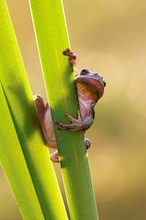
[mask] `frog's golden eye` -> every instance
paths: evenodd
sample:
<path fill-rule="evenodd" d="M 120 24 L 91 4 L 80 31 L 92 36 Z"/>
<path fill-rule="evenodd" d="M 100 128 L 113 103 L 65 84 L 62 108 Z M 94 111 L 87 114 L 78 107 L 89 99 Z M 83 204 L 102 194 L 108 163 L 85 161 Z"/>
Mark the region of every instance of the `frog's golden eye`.
<path fill-rule="evenodd" d="M 98 76 L 99 78 L 99 74 L 98 73 L 94 73 L 94 76 Z"/>
<path fill-rule="evenodd" d="M 80 75 L 85 75 L 89 73 L 89 70 L 87 69 L 82 69 L 80 73 Z"/>

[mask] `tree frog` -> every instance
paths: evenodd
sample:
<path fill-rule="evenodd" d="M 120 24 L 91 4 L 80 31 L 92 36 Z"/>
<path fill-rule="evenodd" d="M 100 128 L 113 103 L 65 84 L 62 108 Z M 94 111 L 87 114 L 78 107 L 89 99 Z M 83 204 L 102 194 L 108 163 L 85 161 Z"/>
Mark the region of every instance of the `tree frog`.
<path fill-rule="evenodd" d="M 83 68 L 80 73 L 75 76 L 75 79 L 79 105 L 80 110 L 78 112 L 78 118 L 76 119 L 67 113 L 66 116 L 71 122 L 70 124 L 64 124 L 58 121 L 56 123 L 58 127 L 59 130 L 65 130 L 73 132 L 82 131 L 86 131 L 92 124 L 94 120 L 94 107 L 97 102 L 102 96 L 104 92 L 104 88 L 106 84 L 102 76 L 97 73 L 93 73 L 89 71 L 90 70 Z M 40 95 L 35 95 L 34 98 L 36 107 L 38 114 L 39 119 L 43 134 L 47 145 L 52 148 L 57 148 L 57 145 L 55 137 L 53 125 L 49 106 L 48 102 L 45 106 L 43 99 Z M 67 49 L 62 53 L 67 56 L 70 63 L 74 66 L 76 62 L 76 55 L 69 49 Z M 54 162 L 59 162 L 59 158 L 58 151 L 57 151 L 52 154 L 51 155 L 51 160 Z M 90 142 L 86 137 L 85 139 L 85 146 L 87 150 L 90 146 Z"/>

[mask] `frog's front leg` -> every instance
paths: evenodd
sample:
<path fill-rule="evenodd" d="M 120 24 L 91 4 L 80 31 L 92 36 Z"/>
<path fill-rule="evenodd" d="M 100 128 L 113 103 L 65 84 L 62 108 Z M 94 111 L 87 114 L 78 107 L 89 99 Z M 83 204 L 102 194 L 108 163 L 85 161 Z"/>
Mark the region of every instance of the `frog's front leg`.
<path fill-rule="evenodd" d="M 72 117 L 72 116 L 67 113 L 66 116 L 72 123 L 70 124 L 64 124 L 61 122 L 57 121 L 56 124 L 58 125 L 58 129 L 61 130 L 66 130 L 74 132 L 80 131 L 84 131 L 86 130 L 92 125 L 93 121 L 93 117 L 87 115 L 84 119 L 81 118 L 80 113 L 78 110 L 78 118 L 76 119 Z"/>
<path fill-rule="evenodd" d="M 74 66 L 75 66 L 76 62 L 76 56 L 68 47 L 64 52 L 63 50 L 63 55 L 68 56 L 68 59 L 70 63 Z"/>

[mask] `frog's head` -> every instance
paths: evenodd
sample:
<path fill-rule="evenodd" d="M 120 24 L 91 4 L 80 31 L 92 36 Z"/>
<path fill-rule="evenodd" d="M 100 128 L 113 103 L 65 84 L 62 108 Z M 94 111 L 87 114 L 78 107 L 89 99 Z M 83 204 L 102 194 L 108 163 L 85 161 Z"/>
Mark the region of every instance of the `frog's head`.
<path fill-rule="evenodd" d="M 91 72 L 87 69 L 82 69 L 80 73 L 75 76 L 76 77 L 77 87 L 84 92 L 87 91 L 93 95 L 94 96 L 94 100 L 98 101 L 102 96 L 104 92 L 104 87 L 106 86 L 106 82 L 104 80 L 102 76 L 97 73 L 93 73 Z"/>

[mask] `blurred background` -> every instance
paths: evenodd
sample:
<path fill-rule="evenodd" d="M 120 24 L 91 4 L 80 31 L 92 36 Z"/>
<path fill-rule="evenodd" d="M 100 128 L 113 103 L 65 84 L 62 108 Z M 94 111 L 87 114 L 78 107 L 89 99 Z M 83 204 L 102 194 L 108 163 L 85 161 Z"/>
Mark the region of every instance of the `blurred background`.
<path fill-rule="evenodd" d="M 63 0 L 70 39 L 71 47 L 78 57 L 77 62 L 78 71 L 85 67 L 94 72 L 98 72 L 103 76 L 107 83 L 104 96 L 95 107 L 96 114 L 95 121 L 92 127 L 87 131 L 85 136 L 91 140 L 92 146 L 89 151 L 89 159 L 93 184 L 95 192 L 97 204 L 100 220 L 142 220 L 146 218 L 146 118 L 146 67 L 146 1 L 142 0 L 109 0 L 87 0 L 73 1 Z M 28 2 L 27 0 L 6 0 L 8 5 L 12 20 L 31 86 L 33 94 L 39 93 L 46 98 L 42 75 L 31 19 Z M 20 220 L 22 219 L 2 169 L 0 167 L 0 219 L 5 220 Z M 58 163 L 55 167 L 62 188 L 61 175 Z"/>

